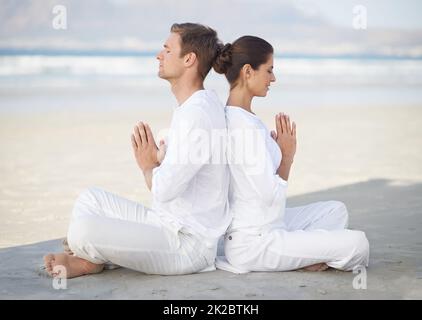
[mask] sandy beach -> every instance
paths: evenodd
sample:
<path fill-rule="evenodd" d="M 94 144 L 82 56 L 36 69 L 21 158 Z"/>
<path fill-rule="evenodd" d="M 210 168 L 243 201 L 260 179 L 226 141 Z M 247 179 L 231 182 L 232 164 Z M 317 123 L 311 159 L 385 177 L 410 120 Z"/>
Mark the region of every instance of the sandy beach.
<path fill-rule="evenodd" d="M 260 108 L 255 110 L 269 127 L 273 128 L 273 114 L 284 111 L 297 123 L 298 145 L 295 161 L 289 178 L 288 207 L 324 200 L 341 200 L 348 206 L 350 217 L 350 228 L 366 231 L 371 247 L 370 265 L 367 271 L 367 290 L 355 290 L 352 285 L 354 274 L 331 270 L 323 273 L 290 272 L 284 273 L 256 273 L 237 275 L 221 271 L 191 275 L 166 277 L 145 275 L 125 269 L 109 270 L 98 275 L 68 280 L 66 290 L 55 290 L 50 279 L 40 271 L 43 253 L 61 251 L 60 240 L 65 236 L 73 204 L 78 194 L 86 187 L 97 186 L 130 199 L 150 205 L 151 197 L 132 155 L 130 136 L 134 124 L 141 119 L 149 122 L 155 133 L 168 127 L 172 112 L 172 108 L 150 109 L 145 108 L 97 111 L 71 110 L 18 113 L 3 111 L 0 118 L 0 217 L 0 297 L 4 299 L 74 299 L 301 299 L 329 299 L 354 298 L 359 299 L 422 298 L 422 106 L 332 107 Z"/>

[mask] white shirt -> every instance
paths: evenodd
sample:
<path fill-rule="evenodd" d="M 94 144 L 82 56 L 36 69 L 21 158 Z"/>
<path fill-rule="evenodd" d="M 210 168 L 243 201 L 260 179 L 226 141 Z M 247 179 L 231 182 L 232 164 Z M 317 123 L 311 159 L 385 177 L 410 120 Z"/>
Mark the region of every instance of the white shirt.
<path fill-rule="evenodd" d="M 229 192 L 229 205 L 233 220 L 229 231 L 241 229 L 250 232 L 259 232 L 276 227 L 284 227 L 283 220 L 285 209 L 287 189 L 287 181 L 283 180 L 277 173 L 282 157 L 281 151 L 278 145 L 271 136 L 269 131 L 261 120 L 253 114 L 239 107 L 229 106 L 225 108 L 228 131 L 228 140 L 227 155 L 231 176 Z"/>
<path fill-rule="evenodd" d="M 224 234 L 231 221 L 227 205 L 228 201 L 229 170 L 227 164 L 226 153 L 227 131 L 225 117 L 224 106 L 214 91 L 206 90 L 199 90 L 194 93 L 181 105 L 175 109 L 168 134 L 166 155 L 160 166 L 153 170 L 152 185 L 153 203 L 152 208 L 162 216 L 171 219 L 179 225 L 188 228 L 191 232 L 204 238 L 205 243 L 209 246 L 215 246 L 219 237 Z"/>

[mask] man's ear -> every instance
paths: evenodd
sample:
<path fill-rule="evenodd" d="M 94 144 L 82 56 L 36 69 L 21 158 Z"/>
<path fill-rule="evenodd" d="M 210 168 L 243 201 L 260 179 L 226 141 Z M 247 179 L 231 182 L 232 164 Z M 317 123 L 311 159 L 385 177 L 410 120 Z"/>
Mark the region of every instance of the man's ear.
<path fill-rule="evenodd" d="M 185 65 L 188 67 L 192 66 L 194 64 L 197 59 L 196 54 L 193 52 L 189 52 L 191 53 L 186 54 L 184 60 Z"/>

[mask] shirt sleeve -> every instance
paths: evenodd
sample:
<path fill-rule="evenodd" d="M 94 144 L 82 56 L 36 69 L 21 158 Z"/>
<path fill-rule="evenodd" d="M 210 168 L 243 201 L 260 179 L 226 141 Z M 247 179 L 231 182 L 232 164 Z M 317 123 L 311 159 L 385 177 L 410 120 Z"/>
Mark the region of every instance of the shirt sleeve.
<path fill-rule="evenodd" d="M 238 167 L 236 170 L 240 170 L 249 182 L 249 186 L 244 186 L 254 190 L 264 204 L 269 207 L 276 206 L 282 206 L 286 203 L 287 186 L 289 184 L 276 173 L 277 169 L 274 169 L 274 164 L 271 153 L 266 144 L 267 139 L 266 134 L 266 130 L 256 125 L 250 124 L 244 124 L 237 129 L 235 133 L 231 132 L 230 137 L 231 141 L 229 145 L 231 157 L 235 161 L 230 165 Z"/>
<path fill-rule="evenodd" d="M 160 166 L 153 170 L 152 185 L 152 194 L 158 201 L 163 202 L 171 201 L 183 193 L 187 188 L 196 174 L 205 164 L 209 163 L 211 154 L 210 148 L 211 130 L 211 124 L 209 119 L 205 112 L 198 107 L 190 106 L 188 112 L 179 113 L 178 118 L 173 123 L 169 133 L 167 151 L 164 159 Z"/>

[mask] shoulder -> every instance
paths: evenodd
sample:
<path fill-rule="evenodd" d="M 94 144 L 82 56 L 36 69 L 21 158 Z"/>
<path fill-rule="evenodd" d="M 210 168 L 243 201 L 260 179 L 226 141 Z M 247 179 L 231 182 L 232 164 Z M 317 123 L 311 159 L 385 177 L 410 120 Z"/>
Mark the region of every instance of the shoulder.
<path fill-rule="evenodd" d="M 231 106 L 225 108 L 226 119 L 227 123 L 229 129 L 245 128 L 254 129 L 265 129 L 265 127 L 261 121 L 255 116 L 237 107 L 229 107 Z"/>
<path fill-rule="evenodd" d="M 195 123 L 199 125 L 210 125 L 211 123 L 215 123 L 217 119 L 224 119 L 224 106 L 214 91 L 210 90 L 201 90 L 189 99 L 178 111 L 179 117 L 180 117 L 193 124 Z"/>

